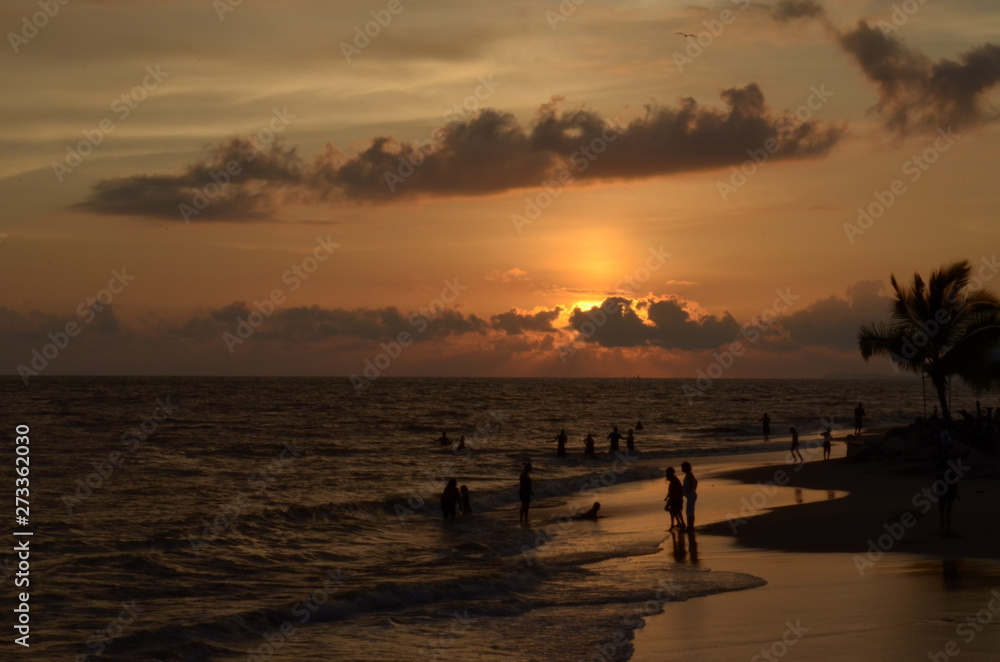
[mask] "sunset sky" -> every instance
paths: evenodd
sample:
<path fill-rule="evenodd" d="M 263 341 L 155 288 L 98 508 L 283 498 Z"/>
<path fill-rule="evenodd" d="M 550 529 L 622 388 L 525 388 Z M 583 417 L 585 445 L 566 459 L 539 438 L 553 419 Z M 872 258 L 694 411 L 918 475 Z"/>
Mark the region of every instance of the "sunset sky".
<path fill-rule="evenodd" d="M 0 223 L 2 370 L 15 375 L 52 343 L 39 374 L 362 375 L 370 360 L 386 375 L 693 377 L 737 348 L 725 377 L 819 377 L 831 372 L 893 372 L 887 362 L 862 363 L 854 339 L 859 323 L 888 318 L 887 281 L 967 258 L 984 285 L 998 293 L 1000 94 L 1000 14 L 994 0 L 717 2 L 416 0 L 241 2 L 237 0 L 72 0 L 66 3 L 3 2 L 0 21 L 7 38 L 0 75 L 0 188 L 6 208 Z"/>

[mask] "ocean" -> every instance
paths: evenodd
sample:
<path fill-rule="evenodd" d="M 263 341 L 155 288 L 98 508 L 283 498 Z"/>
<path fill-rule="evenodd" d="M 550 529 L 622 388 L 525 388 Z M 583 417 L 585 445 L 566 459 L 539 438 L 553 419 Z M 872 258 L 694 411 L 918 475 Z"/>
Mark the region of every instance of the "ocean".
<path fill-rule="evenodd" d="M 680 569 L 661 546 L 664 531 L 614 531 L 565 525 L 564 517 L 537 516 L 528 528 L 517 524 L 517 488 L 522 462 L 532 462 L 536 505 L 568 516 L 612 485 L 662 477 L 661 467 L 700 456 L 786 449 L 789 426 L 796 425 L 804 441 L 817 439 L 823 425 L 832 425 L 838 438 L 852 431 L 854 405 L 863 401 L 869 426 L 904 425 L 924 409 L 920 380 L 715 380 L 705 392 L 690 396 L 691 380 L 625 379 L 489 379 L 381 378 L 358 394 L 346 378 L 39 377 L 26 388 L 17 377 L 1 380 L 3 428 L 11 450 L 17 425 L 30 428 L 30 523 L 16 528 L 32 530 L 29 590 L 32 659 L 119 660 L 557 660 L 628 659 L 632 630 L 666 602 L 761 584 L 749 575 Z M 438 500 L 450 477 L 470 488 L 473 514 L 443 523 Z M 608 454 L 606 436 L 615 424 L 623 433 L 642 420 L 635 444 L 644 463 Z M 19 559 L 10 551 L 0 554 L 9 595 Z M 568 458 L 556 458 L 553 440 L 562 428 L 569 435 Z M 772 419 L 773 440 L 762 442 L 759 419 L 766 410 Z M 591 432 L 597 441 L 597 458 L 583 458 L 583 437 Z M 466 451 L 438 445 L 443 430 L 455 442 L 465 434 Z M 974 396 L 955 390 L 954 409 L 974 407 Z M 4 483 L 14 485 L 14 453 L 9 453 Z"/>

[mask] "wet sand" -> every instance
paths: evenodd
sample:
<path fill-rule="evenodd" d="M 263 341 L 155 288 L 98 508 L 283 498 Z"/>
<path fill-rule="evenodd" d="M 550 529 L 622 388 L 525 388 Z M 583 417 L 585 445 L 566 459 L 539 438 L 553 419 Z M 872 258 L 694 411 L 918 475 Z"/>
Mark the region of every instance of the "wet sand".
<path fill-rule="evenodd" d="M 615 513 L 616 493 L 631 504 L 649 499 L 649 510 L 630 508 L 620 526 L 663 532 L 662 552 L 687 569 L 748 573 L 768 581 L 764 586 L 665 604 L 663 613 L 646 619 L 646 626 L 635 634 L 633 660 L 643 662 L 666 659 L 741 660 L 793 659 L 798 660 L 948 660 L 960 654 L 962 660 L 996 659 L 1000 639 L 1000 481 L 964 476 L 954 514 L 954 538 L 940 535 L 936 505 L 922 503 L 932 495 L 934 477 L 925 466 L 898 464 L 848 464 L 842 460 L 807 462 L 797 470 L 780 453 L 698 459 L 694 468 L 700 482 L 695 536 L 667 533 L 668 517 L 662 510 L 663 480 L 613 487 L 603 499 L 609 516 Z M 843 456 L 844 446 L 836 443 L 833 457 Z"/>

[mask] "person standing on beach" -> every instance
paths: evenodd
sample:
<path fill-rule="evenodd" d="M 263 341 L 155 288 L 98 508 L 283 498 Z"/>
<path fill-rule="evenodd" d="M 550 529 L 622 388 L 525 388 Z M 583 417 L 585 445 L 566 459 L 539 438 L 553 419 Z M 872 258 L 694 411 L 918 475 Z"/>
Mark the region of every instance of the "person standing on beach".
<path fill-rule="evenodd" d="M 459 503 L 461 498 L 456 479 L 452 477 L 448 482 L 441 496 L 441 506 L 443 519 L 447 521 L 456 519 L 456 508 Z"/>
<path fill-rule="evenodd" d="M 635 454 L 635 442 L 633 430 L 629 428 L 626 438 L 627 451 L 629 455 Z"/>
<path fill-rule="evenodd" d="M 618 430 L 617 426 L 613 426 L 613 430 L 607 437 L 610 443 L 609 449 L 609 453 L 613 454 L 614 453 L 619 452 L 621 435 Z"/>
<path fill-rule="evenodd" d="M 831 452 L 832 438 L 831 427 L 825 427 L 822 436 L 823 441 L 822 443 L 824 460 L 829 460 Z"/>
<path fill-rule="evenodd" d="M 948 538 L 953 535 L 951 528 L 952 516 L 952 511 L 955 500 L 959 498 L 957 481 L 960 474 L 951 471 L 945 458 L 945 456 L 938 460 L 936 471 L 935 483 L 943 483 L 945 491 L 938 500 L 941 535 Z M 937 494 L 937 485 L 933 485 L 934 494 Z"/>
<path fill-rule="evenodd" d="M 855 426 L 854 434 L 857 436 L 861 434 L 862 427 L 865 414 L 865 411 L 861 402 L 859 402 L 854 410 L 854 414 Z"/>
<path fill-rule="evenodd" d="M 695 503 L 697 499 L 697 488 L 698 482 L 693 473 L 691 465 L 688 461 L 682 463 L 681 468 L 685 475 L 682 486 L 685 500 L 686 498 L 687 532 L 693 532 L 695 520 Z"/>
<path fill-rule="evenodd" d="M 592 434 L 588 434 L 584 440 L 585 444 L 585 457 L 592 458 L 595 456 L 595 441 L 593 438 Z"/>
<path fill-rule="evenodd" d="M 665 498 L 666 504 L 665 508 L 670 515 L 671 521 L 670 531 L 677 528 L 684 529 L 685 525 L 682 513 L 684 497 L 684 489 L 680 481 L 676 476 L 673 466 L 666 468 L 665 477 L 668 483 L 668 492 Z"/>
<path fill-rule="evenodd" d="M 557 442 L 557 457 L 566 457 L 566 450 L 567 436 L 563 428 L 555 438 L 549 442 L 553 441 Z"/>
<path fill-rule="evenodd" d="M 761 419 L 762 424 L 763 436 L 763 441 L 769 441 L 770 429 L 770 425 L 771 419 L 766 411 Z"/>
<path fill-rule="evenodd" d="M 528 524 L 528 514 L 531 498 L 533 496 L 532 481 L 529 473 L 533 466 L 527 462 L 523 464 L 523 470 L 520 475 L 519 480 L 519 496 L 521 504 L 519 515 L 519 523 Z"/>
<path fill-rule="evenodd" d="M 795 427 L 790 427 L 791 439 L 791 453 L 793 461 L 797 459 L 798 462 L 802 463 L 804 459 L 799 448 L 799 444 L 798 433 Z"/>

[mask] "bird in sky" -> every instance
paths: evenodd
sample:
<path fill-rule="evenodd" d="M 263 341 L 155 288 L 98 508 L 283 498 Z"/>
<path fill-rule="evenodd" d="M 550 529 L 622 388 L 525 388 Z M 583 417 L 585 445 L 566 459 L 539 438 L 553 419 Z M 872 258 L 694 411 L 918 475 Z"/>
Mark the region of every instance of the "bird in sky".
<path fill-rule="evenodd" d="M 692 34 L 682 33 L 684 32 L 678 32 L 674 33 L 685 37 L 696 37 L 696 35 Z"/>

